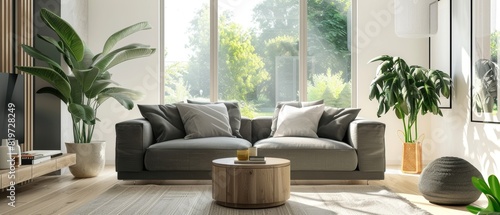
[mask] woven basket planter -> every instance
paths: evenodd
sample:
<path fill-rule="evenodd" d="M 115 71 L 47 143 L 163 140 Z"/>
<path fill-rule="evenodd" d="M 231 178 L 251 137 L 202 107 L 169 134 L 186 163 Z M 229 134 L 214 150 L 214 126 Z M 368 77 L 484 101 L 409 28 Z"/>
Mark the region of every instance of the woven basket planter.
<path fill-rule="evenodd" d="M 422 172 L 422 145 L 421 141 L 416 143 L 403 143 L 403 151 L 402 160 L 401 171 L 405 173 L 412 173 L 417 174 Z"/>

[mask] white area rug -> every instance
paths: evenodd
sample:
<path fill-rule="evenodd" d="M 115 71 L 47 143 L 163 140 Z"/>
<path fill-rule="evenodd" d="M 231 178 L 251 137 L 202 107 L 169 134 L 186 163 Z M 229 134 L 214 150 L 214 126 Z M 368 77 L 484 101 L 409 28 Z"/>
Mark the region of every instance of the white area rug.
<path fill-rule="evenodd" d="M 115 185 L 91 202 L 76 210 L 71 214 L 169 214 L 196 215 L 200 214 L 255 215 L 263 214 L 270 215 L 299 215 L 346 214 L 350 215 L 355 214 L 396 214 L 400 215 L 405 214 L 417 215 L 429 213 L 417 207 L 402 197 L 389 191 L 384 187 L 365 185 L 343 185 L 291 186 L 291 196 L 285 205 L 266 209 L 233 209 L 217 205 L 212 199 L 211 185 Z"/>

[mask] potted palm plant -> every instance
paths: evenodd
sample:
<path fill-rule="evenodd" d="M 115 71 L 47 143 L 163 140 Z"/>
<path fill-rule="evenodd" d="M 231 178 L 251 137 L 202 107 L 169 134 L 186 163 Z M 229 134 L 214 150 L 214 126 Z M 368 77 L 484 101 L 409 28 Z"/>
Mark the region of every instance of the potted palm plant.
<path fill-rule="evenodd" d="M 385 55 L 383 55 L 368 61 L 371 62 L 380 62 L 377 71 L 376 76 L 371 83 L 369 99 L 371 100 L 375 98 L 379 103 L 377 114 L 378 117 L 386 113 L 392 108 L 398 119 L 402 120 L 404 141 L 403 146 L 402 171 L 409 173 L 420 173 L 422 169 L 421 163 L 422 157 L 421 150 L 422 138 L 424 136 L 418 133 L 418 116 L 430 113 L 443 116 L 439 106 L 441 96 L 450 98 L 451 79 L 449 75 L 439 70 L 431 70 L 418 66 L 409 66 L 402 58 Z"/>
<path fill-rule="evenodd" d="M 136 43 L 113 49 L 116 44 L 122 39 L 133 33 L 151 28 L 147 22 L 141 22 L 127 27 L 115 33 L 108 38 L 101 53 L 93 54 L 71 25 L 57 15 L 46 9 L 42 9 L 40 14 L 44 23 L 58 35 L 58 39 L 47 36 L 37 35 L 41 39 L 57 49 L 69 68 L 69 75 L 64 72 L 63 65 L 49 58 L 43 49 L 39 50 L 30 46 L 22 45 L 23 50 L 33 58 L 45 62 L 47 66 L 36 66 L 32 67 L 16 66 L 19 70 L 47 81 L 52 86 L 42 88 L 36 93 L 47 93 L 55 96 L 65 103 L 72 119 L 73 143 L 65 143 L 69 153 L 76 153 L 77 163 L 69 169 L 75 177 L 92 177 L 97 176 L 104 166 L 104 142 L 93 140 L 93 134 L 96 124 L 99 120 L 96 116 L 99 107 L 111 97 L 127 109 L 132 109 L 134 105 L 133 101 L 142 95 L 138 92 L 118 86 L 112 79 L 109 70 L 120 63 L 133 59 L 149 56 L 156 50 L 147 45 Z"/>

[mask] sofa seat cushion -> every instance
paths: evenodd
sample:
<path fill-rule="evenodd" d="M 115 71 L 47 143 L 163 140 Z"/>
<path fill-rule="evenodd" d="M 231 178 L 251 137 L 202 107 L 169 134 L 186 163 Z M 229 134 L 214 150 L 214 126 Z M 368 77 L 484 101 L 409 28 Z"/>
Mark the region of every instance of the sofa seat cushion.
<path fill-rule="evenodd" d="M 268 157 L 275 157 L 289 159 L 291 163 L 291 170 L 298 170 L 305 171 L 309 170 L 320 171 L 352 171 L 356 169 L 358 164 L 357 152 L 353 147 L 343 142 L 322 138 L 290 137 L 280 137 L 278 138 L 269 138 L 258 141 L 254 145 L 258 150 L 258 155 Z"/>
<path fill-rule="evenodd" d="M 186 139 L 178 139 L 157 143 L 146 149 L 145 158 L 144 157 L 145 168 L 150 171 L 197 171 L 201 170 L 210 171 L 212 160 L 227 157 L 236 157 L 236 149 L 245 149 L 251 147 L 251 143 L 244 139 L 232 137 L 210 137 L 208 138 Z"/>

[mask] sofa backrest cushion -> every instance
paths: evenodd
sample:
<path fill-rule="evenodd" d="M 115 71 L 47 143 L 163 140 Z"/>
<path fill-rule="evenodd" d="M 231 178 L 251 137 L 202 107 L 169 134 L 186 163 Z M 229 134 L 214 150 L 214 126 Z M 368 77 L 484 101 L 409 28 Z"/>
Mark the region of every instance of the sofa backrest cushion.
<path fill-rule="evenodd" d="M 196 104 L 178 103 L 176 105 L 178 109 L 183 122 L 186 133 L 185 139 L 190 139 L 208 137 L 233 137 L 229 122 L 229 118 L 227 110 L 225 104 L 206 104 L 202 105 Z"/>
<path fill-rule="evenodd" d="M 245 139 L 249 141 L 250 142 L 252 142 L 252 119 L 246 117 L 242 117 L 241 120 L 241 124 L 240 133 L 243 139 Z"/>
<path fill-rule="evenodd" d="M 186 136 L 183 123 L 178 110 L 174 104 L 168 104 L 164 105 L 137 105 L 143 117 L 147 119 L 151 123 L 154 137 L 156 142 L 161 142 L 170 140 L 175 139 L 183 138 Z"/>
<path fill-rule="evenodd" d="M 241 122 L 241 113 L 240 111 L 238 102 L 219 102 L 225 105 L 229 116 L 229 121 L 231 128 L 232 133 L 234 137 L 242 138 L 242 135 L 240 134 Z M 189 100 L 188 98 L 187 102 L 189 103 L 196 104 L 212 104 L 214 103 L 197 101 Z"/>
<path fill-rule="evenodd" d="M 259 117 L 253 118 L 251 123 L 252 129 L 252 143 L 256 143 L 258 141 L 262 139 L 268 138 L 270 137 L 272 121 L 272 117 L 270 116 L 261 116 Z"/>
<path fill-rule="evenodd" d="M 326 106 L 322 115 L 319 121 L 317 135 L 322 138 L 327 138 L 339 141 L 343 140 L 348 128 L 349 124 L 356 118 L 359 113 L 361 109 L 357 108 L 340 108 L 328 107 Z"/>

